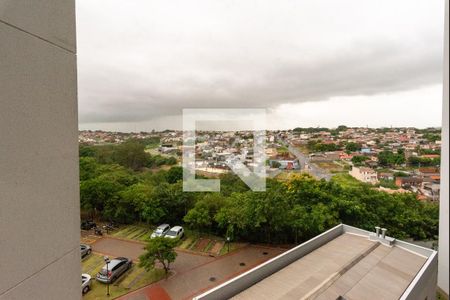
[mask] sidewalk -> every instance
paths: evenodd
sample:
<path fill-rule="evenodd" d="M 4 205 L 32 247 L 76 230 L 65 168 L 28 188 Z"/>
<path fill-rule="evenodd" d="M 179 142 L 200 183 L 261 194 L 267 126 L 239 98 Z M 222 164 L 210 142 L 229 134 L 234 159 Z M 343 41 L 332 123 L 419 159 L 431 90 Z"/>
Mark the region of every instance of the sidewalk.
<path fill-rule="evenodd" d="M 134 292 L 118 300 L 147 300 L 151 299 L 160 300 L 166 300 L 170 299 L 175 300 L 191 299 L 192 297 L 220 284 L 266 261 L 283 252 L 284 249 L 273 248 L 254 246 L 249 246 L 194 267 L 190 269 L 177 272 L 166 280 L 162 280 L 157 283 Z M 164 290 L 166 294 L 161 294 Z"/>
<path fill-rule="evenodd" d="M 117 300 L 172 300 L 165 290 L 157 283 L 151 285 L 118 298 L 115 299 Z"/>

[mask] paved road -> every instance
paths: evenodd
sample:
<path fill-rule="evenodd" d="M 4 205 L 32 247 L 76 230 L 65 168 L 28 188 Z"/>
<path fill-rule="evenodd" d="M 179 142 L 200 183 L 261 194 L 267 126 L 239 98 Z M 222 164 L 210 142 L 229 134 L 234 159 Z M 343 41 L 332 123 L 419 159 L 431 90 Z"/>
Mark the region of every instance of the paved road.
<path fill-rule="evenodd" d="M 167 300 L 190 299 L 195 295 L 199 294 L 266 261 L 283 252 L 285 250 L 278 248 L 272 248 L 256 246 L 247 246 L 243 248 L 226 255 L 216 258 L 177 251 L 178 255 L 171 268 L 175 274 L 168 278 L 119 298 L 121 300 L 145 300 L 154 299 Z M 118 256 L 125 256 L 136 260 L 143 251 L 143 244 L 138 242 L 122 240 L 109 237 L 105 237 L 92 244 L 93 251 L 102 254 L 106 254 L 113 257 Z"/>
<path fill-rule="evenodd" d="M 289 152 L 293 154 L 299 161 L 302 168 L 303 169 L 307 171 L 316 177 L 320 179 L 324 179 L 328 181 L 331 179 L 332 175 L 327 170 L 320 168 L 311 162 L 309 156 L 302 153 L 302 152 L 285 141 L 284 140 L 280 140 L 284 145 L 288 147 Z"/>

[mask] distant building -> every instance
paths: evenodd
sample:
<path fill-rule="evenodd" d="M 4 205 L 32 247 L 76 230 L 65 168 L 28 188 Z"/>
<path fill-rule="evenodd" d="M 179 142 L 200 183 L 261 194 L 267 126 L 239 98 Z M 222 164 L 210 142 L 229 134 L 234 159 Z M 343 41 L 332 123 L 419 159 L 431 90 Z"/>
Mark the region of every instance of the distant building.
<path fill-rule="evenodd" d="M 439 168 L 431 167 L 423 167 L 421 168 L 420 168 L 416 171 L 417 175 L 423 178 L 430 178 L 433 176 L 440 176 L 440 170 Z"/>
<path fill-rule="evenodd" d="M 423 183 L 423 179 L 419 177 L 397 177 L 395 181 L 396 186 L 401 187 L 418 187 Z"/>
<path fill-rule="evenodd" d="M 340 160 L 346 160 L 350 161 L 354 156 L 353 154 L 349 154 L 345 152 L 342 152 L 339 157 Z"/>
<path fill-rule="evenodd" d="M 440 158 L 440 155 L 438 154 L 424 154 L 426 155 L 421 155 L 421 158 L 435 159 Z"/>
<path fill-rule="evenodd" d="M 269 162 L 270 166 L 280 168 L 278 169 L 287 170 L 297 170 L 301 168 L 299 161 L 296 159 L 290 159 L 288 160 L 270 160 Z"/>
<path fill-rule="evenodd" d="M 176 153 L 178 150 L 179 149 L 172 144 L 161 144 L 161 145 L 158 149 L 158 151 L 165 154 L 172 153 Z"/>
<path fill-rule="evenodd" d="M 353 177 L 360 181 L 367 183 L 374 184 L 378 183 L 378 179 L 377 172 L 374 170 L 370 168 L 364 167 L 357 167 L 353 166 L 351 171 L 349 171 L 349 174 Z"/>
<path fill-rule="evenodd" d="M 423 195 L 427 197 L 427 199 L 434 201 L 438 201 L 440 196 L 440 184 L 435 183 L 431 182 L 423 182 L 421 187 L 419 190 L 419 192 Z"/>
<path fill-rule="evenodd" d="M 378 179 L 381 180 L 394 180 L 394 174 L 390 172 L 381 172 L 379 173 L 378 174 Z"/>
<path fill-rule="evenodd" d="M 359 151 L 364 154 L 368 154 L 372 153 L 372 149 L 370 148 L 363 148 Z"/>

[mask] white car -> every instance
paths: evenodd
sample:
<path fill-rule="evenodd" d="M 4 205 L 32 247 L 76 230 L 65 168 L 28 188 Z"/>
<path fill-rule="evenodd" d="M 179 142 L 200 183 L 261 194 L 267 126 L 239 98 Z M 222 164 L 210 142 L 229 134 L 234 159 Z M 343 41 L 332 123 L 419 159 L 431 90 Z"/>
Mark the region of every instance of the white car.
<path fill-rule="evenodd" d="M 155 231 L 151 234 L 151 238 L 160 237 L 164 237 L 166 234 L 170 229 L 170 228 L 169 224 L 161 224 L 163 225 L 159 225 Z"/>
<path fill-rule="evenodd" d="M 92 249 L 89 245 L 81 244 L 80 243 L 81 258 L 85 258 L 83 257 L 90 255 L 92 251 Z"/>
<path fill-rule="evenodd" d="M 90 275 L 88 274 L 82 274 L 81 277 L 82 282 L 81 285 L 81 289 L 83 294 L 87 293 L 90 290 L 91 286 L 91 279 L 92 279 Z"/>
<path fill-rule="evenodd" d="M 180 239 L 184 236 L 184 229 L 180 226 L 174 226 L 168 231 L 164 237 L 173 239 L 177 238 L 181 238 Z"/>

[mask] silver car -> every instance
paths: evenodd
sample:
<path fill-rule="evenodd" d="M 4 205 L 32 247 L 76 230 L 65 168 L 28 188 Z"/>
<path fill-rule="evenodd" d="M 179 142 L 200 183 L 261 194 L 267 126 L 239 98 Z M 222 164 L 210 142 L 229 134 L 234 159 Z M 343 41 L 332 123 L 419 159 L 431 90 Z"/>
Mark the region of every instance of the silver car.
<path fill-rule="evenodd" d="M 90 290 L 91 286 L 91 279 L 92 279 L 90 275 L 88 274 L 82 274 L 81 277 L 81 282 L 82 280 L 81 286 L 82 294 L 84 294 L 88 292 Z"/>
<path fill-rule="evenodd" d="M 81 258 L 83 258 L 88 255 L 91 254 L 92 250 L 92 249 L 89 245 L 81 244 L 80 243 Z"/>
<path fill-rule="evenodd" d="M 170 229 L 170 228 L 169 224 L 161 224 L 163 225 L 159 225 L 155 231 L 151 234 L 151 238 L 160 237 L 164 237 L 166 234 Z"/>
<path fill-rule="evenodd" d="M 164 237 L 167 238 L 176 239 L 174 238 L 179 238 L 181 239 L 184 235 L 184 229 L 180 226 L 175 226 L 171 228 Z"/>
<path fill-rule="evenodd" d="M 132 262 L 130 259 L 122 257 L 118 257 L 118 258 L 113 259 L 109 262 L 108 266 L 105 264 L 96 277 L 97 281 L 104 283 L 112 283 L 124 273 L 131 268 L 132 264 Z"/>

